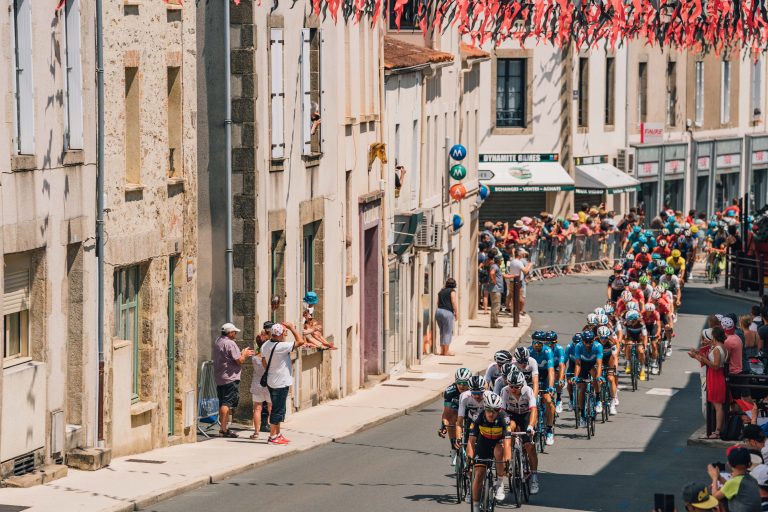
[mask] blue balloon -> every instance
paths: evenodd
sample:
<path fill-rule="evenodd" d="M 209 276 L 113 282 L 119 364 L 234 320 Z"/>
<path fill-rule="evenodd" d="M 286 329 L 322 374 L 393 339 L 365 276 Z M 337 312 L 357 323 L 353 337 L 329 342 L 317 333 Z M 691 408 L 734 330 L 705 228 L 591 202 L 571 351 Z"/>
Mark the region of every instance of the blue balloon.
<path fill-rule="evenodd" d="M 456 145 L 452 146 L 449 152 L 450 156 L 453 160 L 460 161 L 465 158 L 467 154 L 467 150 L 463 145 L 459 144 L 454 144 Z"/>
<path fill-rule="evenodd" d="M 452 220 L 453 230 L 456 231 L 462 227 L 464 223 L 462 216 L 458 214 L 454 214 Z"/>
<path fill-rule="evenodd" d="M 482 200 L 486 200 L 490 194 L 490 189 L 486 185 L 482 184 L 479 187 L 479 196 Z"/>

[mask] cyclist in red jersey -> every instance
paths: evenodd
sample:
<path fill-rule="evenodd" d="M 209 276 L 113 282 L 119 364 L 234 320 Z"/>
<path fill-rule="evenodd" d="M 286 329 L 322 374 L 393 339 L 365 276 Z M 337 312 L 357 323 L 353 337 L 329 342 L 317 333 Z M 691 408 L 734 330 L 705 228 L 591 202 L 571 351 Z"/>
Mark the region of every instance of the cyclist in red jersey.
<path fill-rule="evenodd" d="M 655 304 L 649 303 L 641 314 L 642 321 L 646 328 L 651 352 L 651 360 L 650 369 L 652 374 L 658 374 L 659 370 L 659 366 L 657 362 L 659 337 L 661 332 L 661 322 L 660 315 L 656 308 Z"/>

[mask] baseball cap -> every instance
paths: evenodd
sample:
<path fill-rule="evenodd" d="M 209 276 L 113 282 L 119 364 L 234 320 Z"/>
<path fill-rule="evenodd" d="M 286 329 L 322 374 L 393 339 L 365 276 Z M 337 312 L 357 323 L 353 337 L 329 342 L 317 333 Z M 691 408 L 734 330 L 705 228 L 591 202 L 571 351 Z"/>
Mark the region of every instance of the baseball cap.
<path fill-rule="evenodd" d="M 750 474 L 757 482 L 759 486 L 768 486 L 768 465 L 764 464 L 760 464 L 751 470 Z"/>
<path fill-rule="evenodd" d="M 718 506 L 718 500 L 711 495 L 709 489 L 706 485 L 698 483 L 690 483 L 683 488 L 682 496 L 685 503 L 689 504 L 695 508 L 702 509 L 710 509 Z"/>
<path fill-rule="evenodd" d="M 263 324 L 263 329 L 266 331 L 271 331 L 271 329 L 274 324 L 274 322 L 270 321 L 265 321 Z"/>
<path fill-rule="evenodd" d="M 741 438 L 744 440 L 750 440 L 761 441 L 765 440 L 765 435 L 760 426 L 751 424 L 747 424 L 743 429 Z"/>
<path fill-rule="evenodd" d="M 722 328 L 727 331 L 729 330 L 733 330 L 734 328 L 734 323 L 732 319 L 724 316 L 720 321 Z"/>
<path fill-rule="evenodd" d="M 727 457 L 728 463 L 731 467 L 742 466 L 749 467 L 751 464 L 751 457 L 748 449 L 741 447 L 736 447 L 729 450 Z"/>
<path fill-rule="evenodd" d="M 276 323 L 278 324 L 274 324 L 271 328 L 271 334 L 274 336 L 281 336 L 284 334 L 285 330 L 284 326 L 282 324 Z"/>
<path fill-rule="evenodd" d="M 221 331 L 226 334 L 227 334 L 231 332 L 240 332 L 240 328 L 239 330 L 234 324 L 230 323 L 226 323 L 221 326 Z"/>

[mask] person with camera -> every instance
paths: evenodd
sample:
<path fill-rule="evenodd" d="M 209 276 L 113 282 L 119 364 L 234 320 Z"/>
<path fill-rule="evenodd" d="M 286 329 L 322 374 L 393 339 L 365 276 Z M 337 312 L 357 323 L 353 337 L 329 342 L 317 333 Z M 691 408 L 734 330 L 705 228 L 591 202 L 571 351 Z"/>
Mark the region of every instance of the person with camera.
<path fill-rule="evenodd" d="M 260 380 L 260 384 L 268 388 L 272 404 L 272 408 L 269 419 L 270 429 L 269 444 L 280 445 L 285 445 L 291 442 L 280 433 L 280 425 L 285 419 L 288 390 L 293 381 L 293 371 L 291 361 L 291 352 L 305 344 L 305 338 L 299 333 L 294 325 L 286 322 L 273 324 L 270 330 L 271 338 L 261 346 L 262 358 L 262 363 L 265 369 L 265 373 Z M 289 330 L 292 335 L 293 341 L 286 341 L 286 334 Z"/>
<path fill-rule="evenodd" d="M 214 373 L 219 405 L 220 436 L 228 438 L 237 438 L 237 434 L 229 430 L 230 411 L 239 405 L 239 388 L 241 377 L 241 367 L 255 352 L 248 346 L 242 352 L 234 340 L 240 330 L 233 323 L 224 323 L 221 328 L 221 333 L 214 344 L 213 351 Z"/>
<path fill-rule="evenodd" d="M 253 440 L 257 440 L 260 434 L 263 405 L 266 401 L 269 413 L 272 407 L 271 398 L 267 387 L 261 385 L 261 379 L 265 371 L 260 352 L 261 347 L 271 338 L 271 329 L 274 323 L 270 321 L 264 322 L 262 331 L 257 336 L 256 343 L 258 350 L 256 354 L 252 357 L 253 371 L 251 386 L 250 390 L 252 395 L 253 403 L 253 414 L 254 432 L 249 438 Z"/>

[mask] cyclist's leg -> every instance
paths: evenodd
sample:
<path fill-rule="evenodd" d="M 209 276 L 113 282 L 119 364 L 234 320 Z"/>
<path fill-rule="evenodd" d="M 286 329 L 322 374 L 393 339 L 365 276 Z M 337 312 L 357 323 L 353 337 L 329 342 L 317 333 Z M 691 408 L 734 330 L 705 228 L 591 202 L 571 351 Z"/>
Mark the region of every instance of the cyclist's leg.
<path fill-rule="evenodd" d="M 500 486 L 502 477 L 506 475 L 504 464 L 504 457 L 503 442 L 499 440 L 496 444 L 494 448 L 494 458 L 496 461 L 496 487 Z"/>
<path fill-rule="evenodd" d="M 472 485 L 472 493 L 473 509 L 476 509 L 476 504 L 479 505 L 482 493 L 482 486 L 484 481 L 486 469 L 484 465 L 475 465 L 474 475 L 474 479 Z"/>

